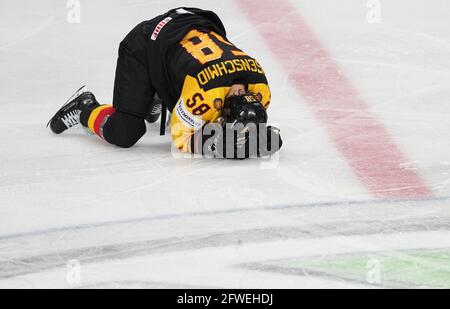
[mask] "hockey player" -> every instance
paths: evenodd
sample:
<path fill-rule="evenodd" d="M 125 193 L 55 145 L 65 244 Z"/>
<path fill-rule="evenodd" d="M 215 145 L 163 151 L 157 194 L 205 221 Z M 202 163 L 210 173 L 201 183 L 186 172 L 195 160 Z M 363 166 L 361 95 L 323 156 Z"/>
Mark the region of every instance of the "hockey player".
<path fill-rule="evenodd" d="M 50 128 L 54 133 L 59 134 L 80 123 L 111 144 L 125 148 L 133 146 L 146 132 L 145 119 L 151 123 L 156 122 L 161 113 L 161 134 L 164 134 L 167 110 L 172 113 L 171 122 L 171 132 L 174 146 L 183 152 L 202 154 L 214 157 L 243 158 L 254 156 L 269 155 L 278 151 L 282 144 L 278 129 L 267 125 L 267 109 L 270 103 L 271 95 L 267 80 L 263 69 L 256 59 L 251 57 L 227 40 L 225 28 L 216 13 L 195 8 L 178 8 L 136 26 L 120 44 L 116 72 L 112 105 L 100 105 L 93 94 L 82 88 L 61 108 L 49 122 Z M 257 136 L 256 149 L 251 149 L 252 134 Z"/>

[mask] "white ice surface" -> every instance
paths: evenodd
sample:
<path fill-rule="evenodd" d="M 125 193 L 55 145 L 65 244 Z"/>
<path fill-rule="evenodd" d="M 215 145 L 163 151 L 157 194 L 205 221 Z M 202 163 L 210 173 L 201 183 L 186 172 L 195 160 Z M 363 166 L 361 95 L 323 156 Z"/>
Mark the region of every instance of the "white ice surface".
<path fill-rule="evenodd" d="M 247 268 L 244 264 L 283 258 L 325 256 L 356 252 L 400 251 L 408 249 L 449 248 L 450 144 L 450 5 L 447 0 L 382 1 L 382 24 L 367 24 L 365 1 L 291 0 L 384 125 L 408 160 L 404 165 L 417 171 L 436 198 L 430 200 L 393 202 L 376 200 L 355 175 L 311 112 L 255 29 L 233 1 L 191 1 L 97 0 L 81 1 L 81 24 L 68 24 L 66 1 L 1 0 L 0 5 L 0 287 L 70 287 L 66 280 L 66 261 L 76 258 L 82 262 L 83 287 L 367 287 L 366 283 L 347 282 L 338 278 L 290 275 Z M 268 75 L 273 95 L 269 121 L 280 125 L 285 143 L 278 162 L 189 160 L 171 157 L 169 136 L 159 137 L 157 125 L 150 126 L 147 134 L 133 149 L 125 150 L 110 146 L 79 128 L 57 137 L 51 134 L 44 126 L 57 108 L 82 84 L 88 84 L 102 102 L 111 102 L 117 47 L 120 41 L 135 24 L 178 6 L 195 6 L 215 10 L 222 18 L 234 43 L 260 60 Z"/>

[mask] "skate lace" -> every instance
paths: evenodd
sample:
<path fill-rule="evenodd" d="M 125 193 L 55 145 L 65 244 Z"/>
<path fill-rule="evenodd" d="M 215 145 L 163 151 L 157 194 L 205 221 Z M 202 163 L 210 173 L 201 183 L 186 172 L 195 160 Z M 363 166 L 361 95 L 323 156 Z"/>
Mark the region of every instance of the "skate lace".
<path fill-rule="evenodd" d="M 81 111 L 79 110 L 73 110 L 67 114 L 61 119 L 64 124 L 69 128 L 79 124 L 80 122 L 80 117 Z"/>
<path fill-rule="evenodd" d="M 157 104 L 154 106 L 153 107 L 151 111 L 151 114 L 154 115 L 160 114 L 162 110 L 162 106 L 161 104 Z"/>

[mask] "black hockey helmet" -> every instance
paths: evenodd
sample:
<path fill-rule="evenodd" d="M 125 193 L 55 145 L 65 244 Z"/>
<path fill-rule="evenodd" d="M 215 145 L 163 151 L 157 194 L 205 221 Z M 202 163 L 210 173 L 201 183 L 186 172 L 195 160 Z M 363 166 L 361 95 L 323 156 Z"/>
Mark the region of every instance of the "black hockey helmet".
<path fill-rule="evenodd" d="M 245 125 L 251 123 L 256 124 L 267 123 L 268 116 L 265 108 L 261 103 L 260 96 L 253 93 L 245 93 L 247 94 L 236 96 L 232 96 L 226 99 L 223 107 L 223 111 L 222 116 L 226 124 L 227 123 L 241 123 Z"/>

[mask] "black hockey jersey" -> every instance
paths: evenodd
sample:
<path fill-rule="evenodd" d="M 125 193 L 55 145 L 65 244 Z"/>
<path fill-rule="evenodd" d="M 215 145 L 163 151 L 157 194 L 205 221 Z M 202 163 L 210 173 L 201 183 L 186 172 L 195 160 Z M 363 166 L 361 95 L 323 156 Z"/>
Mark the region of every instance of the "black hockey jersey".
<path fill-rule="evenodd" d="M 194 132 L 206 123 L 216 121 L 221 113 L 222 105 L 229 90 L 233 84 L 245 84 L 248 90 L 260 95 L 263 105 L 267 108 L 270 102 L 270 92 L 264 71 L 256 59 L 252 58 L 229 41 L 226 36 L 226 31 L 220 19 L 214 12 L 193 8 L 179 8 L 170 11 L 138 26 L 139 30 L 136 35 L 131 33 L 125 41 L 129 45 L 137 46 L 132 54 L 141 59 L 144 55 L 144 45 L 146 59 L 140 62 L 148 64 L 148 74 L 153 88 L 162 99 L 168 109 L 172 114 L 172 136 L 176 147 L 183 151 L 194 152 L 191 148 L 191 140 Z M 145 33 L 145 44 L 141 36 Z"/>
<path fill-rule="evenodd" d="M 259 64 L 252 62 L 254 60 L 226 40 L 226 31 L 220 19 L 214 12 L 193 8 L 177 8 L 157 17 L 145 28 L 150 39 L 148 53 L 150 68 L 150 74 L 153 85 L 160 96 L 166 103 L 171 112 L 179 98 L 185 79 L 187 75 L 197 78 L 203 89 L 211 89 L 218 86 L 230 86 L 234 83 L 240 82 L 244 84 L 253 83 L 267 83 L 266 77 L 262 72 L 262 68 L 255 69 Z M 227 74 L 221 74 L 217 77 L 204 69 L 226 60 L 249 59 L 253 67 L 247 70 L 233 70 L 232 64 L 225 63 Z M 241 64 L 236 61 L 236 65 L 240 68 Z M 191 32 L 194 29 L 198 31 Z M 190 36 L 186 37 L 189 32 Z"/>

